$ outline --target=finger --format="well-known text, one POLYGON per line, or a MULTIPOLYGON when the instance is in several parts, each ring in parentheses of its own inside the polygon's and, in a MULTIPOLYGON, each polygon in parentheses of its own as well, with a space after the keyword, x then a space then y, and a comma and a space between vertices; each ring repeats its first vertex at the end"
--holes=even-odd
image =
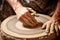
POLYGON ((24 21, 23 18, 25 17, 21 16, 19 19, 19 21, 23 22, 24 21))
POLYGON ((28 18, 28 20, 31 24, 36 25, 36 23, 32 20, 33 18, 32 19, 26 14, 24 14, 24 16, 27 20, 28 18))
POLYGON ((33 27, 33 26, 25 17, 21 17, 20 20, 22 20, 23 24, 25 24, 33 27))
POLYGON ((47 23, 46 32, 47 33, 49 33, 50 29, 50 27, 51 23, 47 23))
POLYGON ((42 27, 42 29, 45 29, 46 28, 46 24, 48 23, 44 23, 42 27))
POLYGON ((51 24, 50 33, 54 33, 54 23, 51 24))
POLYGON ((58 37, 59 34, 58 25, 56 23, 55 28, 55 30, 58 37))
POLYGON ((24 17, 22 15, 19 19, 19 21, 21 21, 22 22, 24 26, 29 26, 29 25, 25 23, 24 19, 23 21, 24 17))
POLYGON ((37 20, 29 13, 27 14, 30 18, 34 18, 32 20, 37 24, 38 24, 37 20))

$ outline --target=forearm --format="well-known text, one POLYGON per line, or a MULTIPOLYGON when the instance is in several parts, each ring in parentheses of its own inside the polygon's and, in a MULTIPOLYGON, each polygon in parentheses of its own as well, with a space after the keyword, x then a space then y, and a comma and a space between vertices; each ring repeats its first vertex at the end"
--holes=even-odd
POLYGON ((19 1, 17 0, 6 0, 11 6, 13 9, 14 10, 16 10, 16 8, 22 8, 23 7, 19 1))
POLYGON ((17 18, 21 17, 20 16, 28 11, 18 0, 7 0, 7 1, 11 6, 17 15, 17 18))
POLYGON ((52 17, 53 19, 60 22, 60 0, 59 0, 57 4, 57 7, 53 16, 52 17))

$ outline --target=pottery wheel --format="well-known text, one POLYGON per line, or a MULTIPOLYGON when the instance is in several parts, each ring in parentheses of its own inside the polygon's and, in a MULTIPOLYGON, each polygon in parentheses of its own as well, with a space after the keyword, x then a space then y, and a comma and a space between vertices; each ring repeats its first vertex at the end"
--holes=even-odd
MULTIPOLYGON (((33 38, 42 36, 46 35, 45 32, 45 30, 42 30, 41 27, 36 28, 32 29, 27 28, 23 27, 23 24, 19 21, 17 19, 16 15, 12 15, 14 16, 11 16, 4 20, 1 25, 1 30, 5 32, 7 34, 15 37, 24 38, 33 38)), ((40 21, 44 23, 50 19, 50 17, 45 15, 39 14, 38 13, 39 17, 35 17, 37 21, 40 21)))

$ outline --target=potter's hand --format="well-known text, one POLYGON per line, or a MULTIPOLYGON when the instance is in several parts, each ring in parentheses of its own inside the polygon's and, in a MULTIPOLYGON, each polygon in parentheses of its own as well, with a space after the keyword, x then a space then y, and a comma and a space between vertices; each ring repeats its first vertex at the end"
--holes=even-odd
POLYGON ((59 33, 58 33, 60 29, 60 24, 59 23, 52 19, 51 20, 45 23, 44 24, 42 27, 42 28, 46 28, 46 33, 56 33, 58 37, 59 33))
POLYGON ((38 23, 28 10, 26 8, 22 8, 18 13, 17 16, 19 20, 20 21, 24 24, 26 25, 34 28, 38 23))
POLYGON ((17 17, 19 20, 20 21, 24 24, 29 25, 27 26, 35 27, 38 23, 35 19, 29 12, 19 1, 20 0, 7 0, 7 1, 11 6, 15 12, 17 16, 17 17))

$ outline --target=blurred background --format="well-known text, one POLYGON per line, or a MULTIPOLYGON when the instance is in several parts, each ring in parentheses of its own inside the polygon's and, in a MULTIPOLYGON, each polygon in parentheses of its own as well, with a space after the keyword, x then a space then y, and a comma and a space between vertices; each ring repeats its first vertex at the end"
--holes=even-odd
POLYGON ((6 18, 11 15, 14 15, 15 14, 10 5, 4 0, 0 0, 0 21, 2 21, 6 18))

